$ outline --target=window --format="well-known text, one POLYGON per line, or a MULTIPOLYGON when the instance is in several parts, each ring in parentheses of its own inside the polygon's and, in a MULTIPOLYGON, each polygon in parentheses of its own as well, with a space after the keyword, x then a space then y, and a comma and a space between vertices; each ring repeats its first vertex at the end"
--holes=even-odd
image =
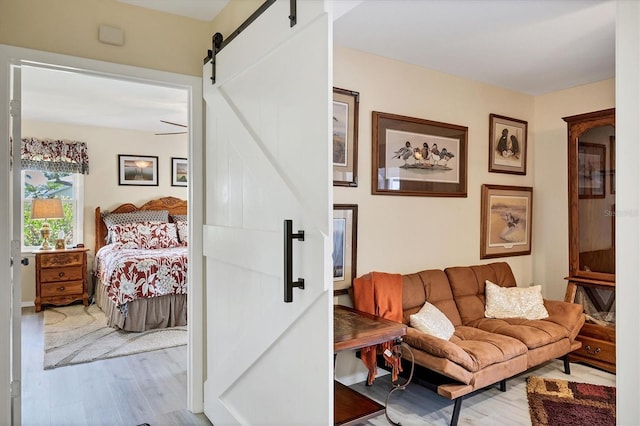
POLYGON ((37 219, 31 219, 31 201, 33 197, 44 198, 60 198, 63 202, 64 219, 48 219, 51 229, 50 243, 54 243, 61 232, 67 246, 76 244, 83 241, 82 215, 83 211, 83 175, 78 173, 41 171, 39 170, 22 170, 22 227, 23 231, 22 242, 22 250, 27 251, 35 249, 41 245, 42 239, 40 232, 42 221, 37 219))

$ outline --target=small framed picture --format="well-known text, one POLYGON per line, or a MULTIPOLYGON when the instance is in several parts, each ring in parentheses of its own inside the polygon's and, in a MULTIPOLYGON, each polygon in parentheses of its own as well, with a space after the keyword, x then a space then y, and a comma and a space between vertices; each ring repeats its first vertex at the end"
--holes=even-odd
POLYGON ((357 246, 357 226, 358 206, 354 204, 335 204, 333 211, 333 269, 334 295, 347 294, 356 276, 357 246))
POLYGON ((118 155, 119 185, 146 186, 158 186, 158 156, 118 155))
POLYGON ((602 144, 579 142, 578 147, 578 194, 579 198, 605 198, 605 168, 606 146, 602 144))
POLYGON ((372 195, 401 195, 438 197, 467 197, 467 149, 468 127, 375 111, 372 114, 372 195))
POLYGON ((359 93, 344 89, 334 87, 333 92, 333 186, 340 186, 357 187, 357 164, 358 142, 358 121, 359 93))
POLYGON ((481 259, 523 255, 531 254, 533 188, 529 187, 490 185, 484 184, 481 191, 481 259))
POLYGON ((184 187, 188 186, 188 160, 185 158, 179 158, 171 157, 171 185, 184 187))
POLYGON ((494 114, 490 114, 489 135, 489 172, 526 175, 527 153, 527 129, 528 123, 525 121, 494 114))

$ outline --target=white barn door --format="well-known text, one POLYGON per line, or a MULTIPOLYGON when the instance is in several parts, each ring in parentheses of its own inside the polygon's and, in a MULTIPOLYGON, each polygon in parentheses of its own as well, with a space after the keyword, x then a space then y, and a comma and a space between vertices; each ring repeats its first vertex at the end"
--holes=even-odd
POLYGON ((297 24, 290 28, 290 1, 278 0, 215 56, 215 85, 211 85, 212 64, 204 65, 203 91, 206 104, 206 137, 204 253, 206 257, 207 377, 205 384, 205 413, 215 425, 235 424, 308 425, 333 423, 333 326, 331 256, 332 179, 330 158, 332 79, 331 23, 323 1, 297 1, 297 24), (285 220, 291 220, 293 233, 304 230, 304 241, 291 240, 293 282, 304 278, 304 289, 293 288, 291 302, 284 302, 285 220))

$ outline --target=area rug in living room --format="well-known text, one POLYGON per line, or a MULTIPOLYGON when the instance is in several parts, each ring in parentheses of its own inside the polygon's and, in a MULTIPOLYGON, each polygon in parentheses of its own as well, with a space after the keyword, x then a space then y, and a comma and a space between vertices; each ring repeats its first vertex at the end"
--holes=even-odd
POLYGON ((538 377, 527 377, 527 395, 532 426, 543 426, 596 425, 600 426, 616 424, 616 388, 614 387, 538 377))
POLYGON ((140 333, 117 330, 107 326, 106 317, 102 310, 95 305, 86 306, 80 305, 72 305, 61 307, 47 307, 44 311, 44 369, 50 369, 68 365, 83 363, 183 345, 187 344, 187 330, 186 326, 144 331, 140 333))

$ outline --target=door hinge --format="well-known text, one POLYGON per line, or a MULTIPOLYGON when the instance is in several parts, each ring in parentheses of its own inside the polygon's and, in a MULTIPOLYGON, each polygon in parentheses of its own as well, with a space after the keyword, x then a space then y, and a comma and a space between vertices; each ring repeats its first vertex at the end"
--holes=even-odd
POLYGON ((19 100, 11 100, 10 103, 10 113, 11 117, 17 117, 21 114, 20 113, 21 104, 19 100))
POLYGON ((11 381, 10 389, 12 398, 13 397, 19 397, 21 393, 21 382, 18 380, 13 380, 15 381, 11 381))

